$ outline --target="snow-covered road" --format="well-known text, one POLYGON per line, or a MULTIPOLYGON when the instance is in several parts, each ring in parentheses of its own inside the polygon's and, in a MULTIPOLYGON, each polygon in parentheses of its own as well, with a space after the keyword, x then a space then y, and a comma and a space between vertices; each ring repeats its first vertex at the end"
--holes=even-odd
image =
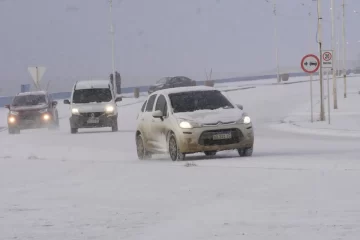
MULTIPOLYGON (((68 119, 69 111, 67 106, 59 104, 59 112, 62 117, 60 131, 38 130, 23 131, 20 135, 8 135, 6 130, 0 133, 0 239, 72 240, 85 239, 157 239, 200 239, 204 240, 221 239, 281 240, 290 239, 360 239, 360 191, 357 186, 360 179, 360 150, 356 139, 314 135, 305 135, 281 131, 268 127, 274 123, 279 122, 298 106, 305 104, 309 100, 308 83, 285 85, 261 85, 251 89, 227 92, 226 94, 242 105, 251 116, 255 126, 255 146, 253 158, 238 158, 236 152, 222 152, 215 158, 205 158, 202 154, 186 157, 194 165, 185 166, 186 162, 173 162, 161 156, 149 161, 139 161, 136 156, 134 136, 136 115, 141 106, 139 99, 126 99, 120 104, 119 132, 115 133, 108 130, 85 130, 75 135, 70 135, 68 119)), ((318 92, 318 86, 314 86, 314 93, 318 92)))

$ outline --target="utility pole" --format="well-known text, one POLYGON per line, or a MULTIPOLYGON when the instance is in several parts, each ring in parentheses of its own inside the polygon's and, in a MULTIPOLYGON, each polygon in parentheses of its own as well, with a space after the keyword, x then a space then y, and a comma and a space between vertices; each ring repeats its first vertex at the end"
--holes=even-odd
POLYGON ((280 83, 280 72, 279 68, 278 45, 277 23, 277 19, 276 4, 276 0, 273 0, 273 7, 274 19, 275 25, 274 29, 275 43, 276 59, 277 75, 277 82, 280 83))
MULTIPOLYGON (((323 86, 323 74, 322 61, 320 61, 320 121, 325 121, 324 106, 323 86)), ((319 50, 320 58, 322 58, 322 23, 321 4, 321 0, 318 0, 318 36, 319 50)))
POLYGON ((333 70, 332 68, 333 74, 333 93, 334 109, 338 109, 337 98, 337 81, 336 70, 338 69, 336 59, 337 54, 336 50, 335 41, 335 17, 334 0, 331 0, 331 15, 332 27, 331 42, 333 53, 332 60, 333 58, 333 70), (335 58, 335 62, 334 60, 335 58))
POLYGON ((347 98, 347 82, 346 77, 347 73, 346 68, 346 46, 345 31, 345 0, 343 0, 342 9, 343 7, 343 16, 342 20, 343 26, 342 25, 343 40, 343 65, 344 71, 343 75, 344 79, 344 98, 347 98))
POLYGON ((117 93, 117 87, 115 77, 115 55, 114 38, 114 33, 115 35, 113 23, 112 10, 112 0, 109 0, 110 8, 110 31, 111 37, 112 59, 112 63, 113 81, 113 85, 115 96, 117 93))

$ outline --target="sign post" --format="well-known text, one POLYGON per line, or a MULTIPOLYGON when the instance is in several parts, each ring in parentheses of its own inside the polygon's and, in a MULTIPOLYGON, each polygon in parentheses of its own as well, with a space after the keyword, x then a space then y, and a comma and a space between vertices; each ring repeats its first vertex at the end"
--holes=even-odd
POLYGON ((313 122, 313 102, 312 83, 312 74, 316 72, 317 72, 320 67, 320 61, 318 57, 316 55, 312 54, 307 54, 309 55, 304 56, 301 61, 301 67, 303 71, 310 74, 310 93, 311 111, 311 122, 313 122))
MULTIPOLYGON (((322 59, 322 67, 325 68, 332 69, 333 71, 333 50, 324 50, 322 56, 321 61, 322 59)), ((328 121, 330 125, 330 95, 329 76, 329 71, 327 71, 327 84, 328 90, 327 88, 328 94, 328 121)))
POLYGON ((37 67, 28 67, 28 70, 34 82, 36 89, 38 90, 42 89, 40 87, 40 82, 46 70, 46 68, 44 67, 39 67, 35 66, 37 67))

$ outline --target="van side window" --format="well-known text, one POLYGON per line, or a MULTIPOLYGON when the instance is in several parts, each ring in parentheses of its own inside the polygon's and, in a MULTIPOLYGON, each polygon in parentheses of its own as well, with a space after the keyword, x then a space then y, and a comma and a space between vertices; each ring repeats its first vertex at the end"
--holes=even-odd
POLYGON ((141 108, 141 112, 144 112, 147 101, 147 99, 143 104, 141 108))
POLYGON ((146 112, 151 112, 153 108, 154 103, 157 95, 155 94, 151 96, 148 100, 148 102, 146 106, 146 112))

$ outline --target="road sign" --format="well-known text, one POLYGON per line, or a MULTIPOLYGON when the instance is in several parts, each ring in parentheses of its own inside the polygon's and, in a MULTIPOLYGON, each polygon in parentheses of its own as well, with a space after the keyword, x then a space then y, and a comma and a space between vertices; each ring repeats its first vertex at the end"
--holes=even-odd
POLYGON ((316 55, 312 54, 307 54, 309 55, 304 56, 301 61, 301 68, 302 68, 304 72, 309 73, 314 73, 319 70, 320 65, 320 61, 318 57, 316 55))
POLYGON ((44 67, 28 67, 28 70, 31 76, 32 77, 35 84, 36 87, 37 85, 38 89, 40 85, 39 84, 46 70, 46 68, 44 67))
POLYGON ((326 50, 328 51, 323 51, 322 58, 321 57, 322 63, 322 67, 325 68, 333 68, 333 51, 331 50, 326 50))

